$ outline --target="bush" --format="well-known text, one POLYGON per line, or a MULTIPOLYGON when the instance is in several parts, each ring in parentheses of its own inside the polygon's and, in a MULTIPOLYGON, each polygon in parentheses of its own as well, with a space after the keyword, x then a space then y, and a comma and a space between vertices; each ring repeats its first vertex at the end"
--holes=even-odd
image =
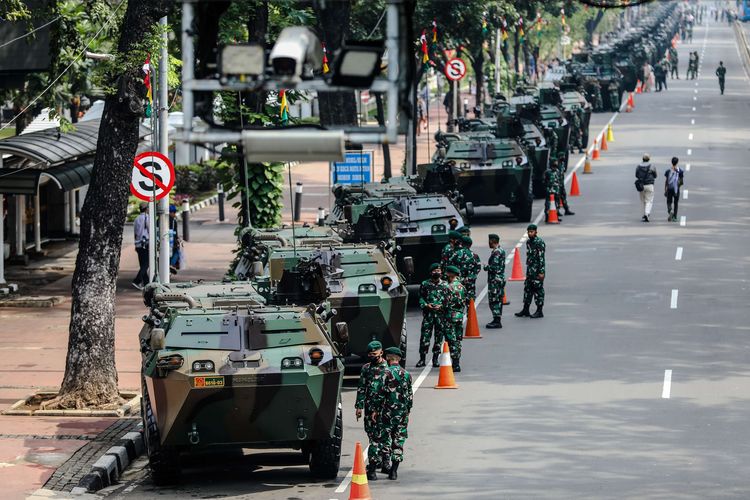
POLYGON ((209 161, 202 163, 175 167, 176 178, 175 183, 175 190, 178 195, 193 195, 215 190, 217 185, 220 181, 220 170, 226 167, 214 161, 209 161))

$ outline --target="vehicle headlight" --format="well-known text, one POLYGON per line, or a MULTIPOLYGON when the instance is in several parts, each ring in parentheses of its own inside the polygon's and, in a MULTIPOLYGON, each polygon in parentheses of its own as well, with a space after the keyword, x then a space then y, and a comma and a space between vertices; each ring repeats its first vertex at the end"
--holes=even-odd
POLYGON ((214 372, 215 368, 214 362, 209 360, 199 360, 201 361, 196 361, 192 363, 192 372, 214 372))
POLYGON ((303 367, 303 362, 302 358, 296 357, 291 357, 282 359, 281 368, 284 369, 298 369, 303 367))

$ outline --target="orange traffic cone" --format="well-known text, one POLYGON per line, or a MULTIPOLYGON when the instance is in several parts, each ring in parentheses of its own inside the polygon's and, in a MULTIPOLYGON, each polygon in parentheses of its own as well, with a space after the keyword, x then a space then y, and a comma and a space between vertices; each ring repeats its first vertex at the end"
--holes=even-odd
POLYGON ((606 134, 603 133, 601 137, 600 146, 600 150, 603 151, 608 151, 608 147, 606 139, 606 134))
POLYGON ((442 353, 440 354, 439 361, 440 366, 439 373, 438 384, 433 388, 438 389, 457 389, 458 385, 456 384, 452 366, 452 362, 447 341, 443 341, 442 353))
POLYGON ((370 500, 371 498, 366 473, 361 443, 357 441, 355 445, 354 464, 352 475, 351 486, 349 500, 370 500))
POLYGON ((555 202, 554 194, 550 194, 550 208, 548 212, 548 217, 546 222, 550 224, 559 224, 560 222, 558 216, 556 207, 555 202))
POLYGON ((635 108, 634 101, 633 94, 634 93, 630 92, 628 98, 628 106, 631 110, 635 108))
POLYGON ((640 80, 637 80, 637 82, 635 92, 637 94, 641 94, 642 92, 642 84, 640 80))
POLYGON ((600 157, 600 153, 599 151, 597 142, 595 141, 593 146, 593 150, 591 158, 593 160, 598 160, 600 157))
POLYGON ((507 294, 505 290, 503 290, 504 294, 503 292, 502 304, 505 306, 510 305, 511 303, 507 297, 507 294))
POLYGON ((465 332, 464 339, 471 338, 476 339, 483 338, 479 332, 479 327, 475 308, 474 299, 472 298, 469 302, 467 313, 467 320, 465 332))
POLYGON ((570 197, 571 196, 580 196, 580 192, 579 185, 576 173, 574 171, 572 175, 570 194, 569 192, 570 197))
POLYGON ((585 174, 589 174, 593 173, 591 166, 591 162, 588 153, 585 158, 583 173, 585 174))
POLYGON ((511 276, 509 281, 525 281, 525 275, 523 271, 521 262, 520 257, 520 253, 518 247, 516 247, 514 252, 512 272, 511 276))

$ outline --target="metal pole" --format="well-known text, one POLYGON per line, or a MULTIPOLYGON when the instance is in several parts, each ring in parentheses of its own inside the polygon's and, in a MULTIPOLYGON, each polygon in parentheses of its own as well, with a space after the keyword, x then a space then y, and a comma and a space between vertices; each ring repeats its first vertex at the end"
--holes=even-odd
POLYGON ((182 7, 182 17, 181 38, 183 63, 182 68, 182 78, 183 90, 182 94, 183 108, 183 129, 186 143, 192 128, 194 108, 193 90, 186 84, 194 82, 194 63, 195 59, 194 50, 194 45, 192 35, 192 27, 194 16, 194 7, 192 3, 188 2, 183 2, 182 7))
POLYGON ((25 227, 24 220, 25 204, 24 195, 16 195, 15 219, 16 223, 16 256, 23 257, 25 252, 24 251, 25 227))
POLYGON ((75 190, 72 190, 67 193, 68 199, 68 215, 70 227, 70 231, 71 235, 77 234, 77 231, 75 223, 76 219, 76 201, 75 190))
POLYGON ((320 226, 324 226, 325 220, 325 209, 322 207, 318 207, 318 216, 317 225, 320 226))
POLYGON ((451 124, 450 131, 455 131, 455 123, 458 117, 458 95, 459 89, 457 80, 453 80, 452 118, 452 123, 451 124))
MULTIPOLYGON (((5 258, 4 243, 4 195, 0 193, 0 284, 5 284, 6 282, 4 276, 4 262, 5 258)), ((2 161, 0 158, 0 162, 2 161)))
POLYGON ((42 252, 41 243, 41 235, 40 212, 40 208, 39 189, 37 186, 37 191, 34 197, 34 230, 35 252, 40 253, 42 252))
POLYGON ((218 201, 219 221, 221 222, 225 221, 225 213, 224 208, 225 194, 223 188, 223 186, 220 182, 217 187, 218 197, 218 201))
MULTIPOLYGON (((159 63, 158 94, 159 116, 159 151, 168 158, 169 152, 168 121, 168 54, 167 50, 168 36, 166 31, 167 23, 167 17, 165 16, 160 19, 159 23, 162 28, 162 45, 159 63)), ((170 283, 170 262, 172 253, 170 242, 169 203, 169 196, 167 195, 159 201, 159 228, 160 232, 159 265, 159 274, 162 283, 170 283)))
POLYGON ((185 198, 182 202, 182 210, 181 214, 182 220, 182 237, 183 241, 190 241, 189 225, 190 211, 189 200, 185 198))
POLYGON ((293 217, 295 222, 299 222, 301 219, 301 206, 303 190, 303 184, 297 181, 295 191, 295 198, 293 208, 293 217))
POLYGON ((495 56, 494 60, 495 62, 495 94, 500 93, 500 78, 501 80, 500 71, 501 44, 501 38, 502 36, 500 28, 496 28, 496 33, 495 56))

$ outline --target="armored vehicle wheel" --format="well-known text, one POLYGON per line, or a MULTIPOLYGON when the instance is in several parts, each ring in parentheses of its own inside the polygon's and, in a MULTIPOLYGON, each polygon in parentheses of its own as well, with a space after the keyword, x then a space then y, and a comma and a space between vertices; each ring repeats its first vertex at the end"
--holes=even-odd
POLYGON ((342 412, 341 403, 339 404, 333 435, 329 438, 313 443, 310 449, 310 461, 309 465, 312 475, 320 479, 334 479, 338 474, 340 464, 341 448, 343 432, 342 412))
POLYGON ((466 202, 465 205, 466 221, 469 222, 472 217, 473 217, 475 213, 474 206, 472 202, 466 202))
POLYGON ((406 368, 407 346, 407 324, 405 318, 402 325, 402 329, 399 347, 403 355, 401 360, 399 364, 403 367, 406 368))
POLYGON ((177 451, 169 448, 163 447, 160 442, 160 435, 155 416, 152 410, 145 383, 142 383, 142 401, 141 399, 144 436, 144 440, 149 460, 149 465, 154 483, 158 485, 162 485, 173 484, 179 481, 180 475, 179 455, 177 451))

